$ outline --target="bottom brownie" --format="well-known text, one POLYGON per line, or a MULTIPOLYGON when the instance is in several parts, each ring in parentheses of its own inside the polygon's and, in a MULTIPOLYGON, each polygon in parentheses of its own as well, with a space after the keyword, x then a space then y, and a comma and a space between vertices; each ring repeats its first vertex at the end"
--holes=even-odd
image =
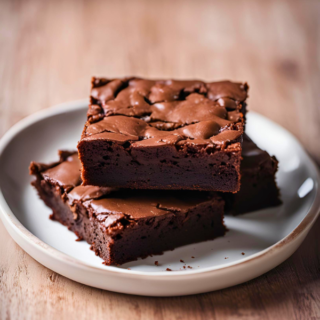
POLYGON ((226 212, 235 215, 246 213, 257 210, 278 205, 282 203, 280 199, 279 190, 275 181, 275 177, 278 167, 278 160, 273 156, 271 157, 267 152, 262 150, 246 135, 244 135, 242 154, 241 171, 241 187, 239 192, 234 194, 228 193, 222 194, 226 204, 226 212))
POLYGON ((224 201, 220 196, 214 193, 189 191, 164 191, 120 190, 89 186, 80 186, 80 163, 76 153, 60 152, 60 161, 50 165, 46 165, 33 162, 30 167, 30 173, 36 176, 36 180, 32 183, 37 190, 40 197, 53 211, 51 218, 60 222, 76 234, 79 238, 87 241, 96 254, 101 257, 106 265, 117 265, 153 254, 160 254, 166 250, 170 250, 183 245, 212 239, 225 234, 226 229, 223 223, 224 201))

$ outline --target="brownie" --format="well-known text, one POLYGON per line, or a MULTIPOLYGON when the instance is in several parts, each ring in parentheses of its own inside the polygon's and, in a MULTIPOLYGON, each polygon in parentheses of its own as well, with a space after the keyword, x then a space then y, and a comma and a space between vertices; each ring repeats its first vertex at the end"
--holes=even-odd
POLYGON ((274 156, 270 156, 267 152, 262 150, 245 134, 243 143, 242 154, 243 159, 241 163, 241 187, 239 192, 234 194, 224 193, 223 196, 226 202, 226 212, 236 215, 279 205, 281 204, 279 190, 276 183, 275 177, 278 167, 278 161, 274 156))
POLYGON ((136 78, 110 79, 92 78, 91 100, 87 115, 87 120, 78 147, 79 155, 82 165, 82 179, 84 185, 92 185, 122 188, 143 189, 180 189, 231 192, 237 192, 240 187, 240 171, 241 149, 248 85, 226 81, 205 83, 201 81, 151 80, 136 78))
POLYGON ((52 211, 51 218, 65 225, 81 239, 86 240, 97 255, 101 257, 106 265, 119 265, 132 260, 154 254, 160 254, 166 250, 170 250, 183 245, 212 239, 224 235, 226 231, 223 221, 224 203, 223 199, 215 193, 209 192, 190 191, 120 190, 108 187, 86 186, 81 185, 80 172, 80 162, 76 153, 60 152, 60 161, 49 165, 33 162, 30 166, 30 173, 37 178, 31 183, 37 190, 40 197, 52 211))

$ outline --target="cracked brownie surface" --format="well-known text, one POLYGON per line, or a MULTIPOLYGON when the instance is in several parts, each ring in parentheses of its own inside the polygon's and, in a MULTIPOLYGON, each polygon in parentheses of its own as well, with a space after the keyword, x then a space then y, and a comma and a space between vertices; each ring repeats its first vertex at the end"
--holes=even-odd
POLYGON ((195 80, 186 81, 174 80, 149 80, 137 78, 111 79, 93 78, 88 117, 78 147, 80 158, 83 166, 82 177, 84 184, 144 189, 191 189, 235 192, 239 190, 239 168, 246 101, 248 88, 247 84, 224 81, 207 83, 195 80), (183 176, 188 172, 189 182, 183 180, 183 176), (127 173, 126 177, 120 172, 120 167, 127 173))
POLYGON ((155 80, 149 80, 134 78, 117 79, 113 80, 92 78, 91 102, 88 112, 88 122, 82 136, 85 139, 99 139, 103 137, 111 140, 130 141, 134 144, 141 140, 144 145, 167 143, 180 144, 191 142, 194 144, 203 143, 214 145, 219 148, 223 147, 239 138, 243 132, 243 115, 241 111, 244 107, 248 88, 247 84, 237 83, 226 81, 206 83, 201 81, 155 80))
POLYGON ((218 194, 208 192, 186 191, 118 190, 113 188, 90 186, 82 186, 80 176, 80 163, 76 152, 60 152, 60 161, 48 165, 34 162, 30 166, 30 173, 36 176, 36 180, 32 184, 37 190, 41 198, 52 210, 51 218, 65 225, 81 239, 86 240, 97 255, 101 257, 106 265, 115 265, 153 254, 159 254, 166 250, 171 250, 182 245, 216 238, 225 234, 226 229, 223 223, 224 201, 218 194))

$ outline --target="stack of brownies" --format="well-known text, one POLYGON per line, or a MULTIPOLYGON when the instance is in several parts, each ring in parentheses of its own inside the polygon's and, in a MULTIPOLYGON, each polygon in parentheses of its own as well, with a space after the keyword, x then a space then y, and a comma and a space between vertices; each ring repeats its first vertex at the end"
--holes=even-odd
POLYGON ((90 244, 95 253, 101 257, 106 265, 117 265, 188 244, 212 239, 224 235, 227 230, 223 222, 224 212, 238 214, 280 204, 279 193, 275 180, 278 162, 266 152, 258 148, 244 132, 248 85, 227 81, 206 83, 201 81, 150 80, 136 78, 110 79, 93 77, 90 103, 84 128, 78 147, 78 152, 59 151, 60 161, 51 164, 31 163, 30 172, 37 177, 33 183, 41 198, 53 211, 51 218, 60 222, 90 244))

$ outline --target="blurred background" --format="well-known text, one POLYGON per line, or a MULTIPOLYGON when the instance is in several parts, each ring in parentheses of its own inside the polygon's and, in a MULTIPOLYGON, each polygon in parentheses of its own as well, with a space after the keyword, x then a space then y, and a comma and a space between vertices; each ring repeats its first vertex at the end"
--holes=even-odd
MULTIPOLYGON (((89 97, 91 76, 119 77, 133 75, 155 78, 195 78, 213 81, 225 79, 248 82, 250 86, 249 109, 261 113, 292 132, 320 165, 320 0, 264 0, 230 0, 218 1, 196 0, 171 1, 141 0, 114 1, 100 0, 22 0, 18 1, 0 0, 0 137, 14 124, 30 114, 58 103, 89 97)), ((0 249, 0 317, 11 318, 8 310, 19 319, 49 319, 84 319, 97 318, 122 319, 124 314, 136 319, 214 319, 228 317, 234 319, 318 319, 320 307, 319 274, 319 235, 320 221, 318 221, 302 246, 291 258, 277 268, 255 280, 233 288, 191 297, 159 298, 134 297, 95 289, 75 283, 41 266, 16 245, 0 222, 0 234, 3 240, 0 249)))
POLYGON ((209 80, 230 79, 236 81, 247 81, 250 86, 249 109, 259 112, 282 125, 296 135, 316 161, 320 164, 319 136, 320 132, 320 1, 264 1, 246 0, 208 1, 204 0, 164 1, 141 0, 121 1, 106 1, 56 0, 52 1, 30 0, 15 1, 1 1, 0 16, 0 134, 4 133, 11 125, 31 113, 61 102, 88 97, 91 76, 96 75, 111 77, 134 75, 157 78, 195 78, 209 80))

